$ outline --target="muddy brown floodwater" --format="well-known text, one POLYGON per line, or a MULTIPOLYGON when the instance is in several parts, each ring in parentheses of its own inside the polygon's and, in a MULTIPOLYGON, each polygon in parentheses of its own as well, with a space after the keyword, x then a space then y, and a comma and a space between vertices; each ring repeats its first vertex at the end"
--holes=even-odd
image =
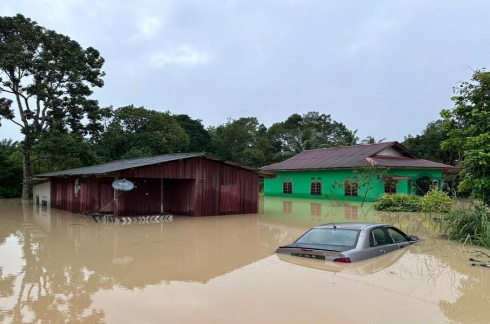
POLYGON ((242 215, 196 218, 176 216, 173 221, 159 224, 105 225, 56 209, 44 210, 19 200, 0 200, 0 323, 309 323, 490 323, 490 269, 471 265, 468 259, 477 256, 469 252, 483 249, 439 239, 435 217, 415 214, 374 212, 370 204, 363 208, 355 204, 344 206, 326 201, 266 198, 261 201, 261 212, 256 215, 242 215), (423 241, 403 251, 395 252, 379 258, 343 266, 322 261, 274 255, 278 246, 292 242, 307 229, 318 224, 342 221, 370 221, 391 223, 405 231, 420 236, 423 241))

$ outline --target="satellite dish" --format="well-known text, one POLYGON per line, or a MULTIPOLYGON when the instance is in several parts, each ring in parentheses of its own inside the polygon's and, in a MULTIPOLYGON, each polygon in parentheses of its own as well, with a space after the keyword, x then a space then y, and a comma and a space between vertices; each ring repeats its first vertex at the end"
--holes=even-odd
POLYGON ((117 180, 112 183, 112 187, 117 190, 124 191, 129 191, 133 189, 134 188, 134 184, 131 181, 124 179, 120 180, 117 180))

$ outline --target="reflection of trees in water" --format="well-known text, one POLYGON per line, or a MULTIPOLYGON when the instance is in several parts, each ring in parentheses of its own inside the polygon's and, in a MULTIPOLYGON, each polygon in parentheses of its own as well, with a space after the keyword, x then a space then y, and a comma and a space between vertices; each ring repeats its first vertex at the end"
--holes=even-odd
MULTIPOLYGON (((40 323, 50 319, 58 323, 103 323, 105 314, 100 310, 89 310, 92 303, 90 296, 101 289, 109 289, 113 286, 110 281, 94 273, 89 273, 82 264, 76 263, 76 256, 73 252, 73 258, 58 258, 48 249, 47 239, 32 240, 29 230, 21 232, 17 231, 16 234, 22 247, 25 264, 21 273, 15 276, 11 275, 4 278, 0 275, 0 297, 12 297, 16 294, 16 303, 12 309, 0 309, 0 322, 10 321, 14 323, 22 323, 27 322, 40 323), (16 278, 20 279, 20 283, 15 287, 16 278)), ((5 235, 5 228, 0 231, 5 235)))
POLYGON ((456 301, 452 303, 445 301, 440 301, 440 306, 443 312, 446 316, 454 321, 465 323, 490 323, 490 313, 489 309, 490 301, 490 274, 487 269, 480 269, 483 273, 479 276, 477 278, 469 276, 459 282, 457 289, 460 294, 456 301))
POLYGON ((409 234, 414 234, 423 238, 423 243, 410 247, 410 253, 405 254, 404 259, 414 258, 408 262, 398 262, 386 270, 392 275, 398 276, 400 280, 411 279, 418 282, 413 290, 422 285, 429 288, 431 294, 443 284, 447 285, 448 280, 452 287, 456 287, 459 296, 454 302, 444 301, 439 301, 439 307, 447 318, 454 322, 471 323, 481 322, 490 323, 490 313, 488 309, 490 302, 490 269, 478 267, 472 267, 468 259, 475 256, 467 253, 467 250, 473 250, 473 248, 452 242, 448 242, 440 237, 441 233, 440 215, 431 213, 409 213, 377 212, 381 222, 392 224, 409 234))
POLYGON ((14 290, 15 280, 17 276, 11 274, 7 276, 4 279, 3 274, 3 270, 4 269, 0 268, 0 297, 8 297, 13 295, 14 294, 14 290))

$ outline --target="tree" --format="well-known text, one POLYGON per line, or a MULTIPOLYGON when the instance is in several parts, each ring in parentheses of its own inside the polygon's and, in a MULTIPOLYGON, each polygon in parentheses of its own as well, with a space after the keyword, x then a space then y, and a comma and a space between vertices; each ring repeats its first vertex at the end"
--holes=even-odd
POLYGON ((443 110, 440 115, 444 118, 444 128, 449 137, 442 144, 442 148, 446 150, 455 149, 459 151, 462 158, 461 162, 458 166, 462 169, 462 179, 459 190, 471 192, 472 196, 481 200, 488 205, 490 204, 490 73, 483 69, 474 72, 471 81, 462 83, 454 89, 455 96, 451 99, 455 104, 455 108, 443 110))
POLYGON ((361 143, 362 144, 371 144, 380 143, 386 140, 386 138, 383 138, 379 140, 377 140, 372 136, 367 136, 367 138, 362 140, 361 143))
POLYGON ((357 135, 358 130, 357 129, 352 131, 347 131, 344 135, 344 136, 338 139, 333 146, 350 146, 357 145, 360 139, 357 135))
POLYGON ((264 147, 264 139, 266 138, 267 130, 264 125, 260 124, 257 118, 253 117, 244 117, 236 120, 230 119, 224 124, 214 128, 209 129, 212 139, 211 152, 221 158, 239 163, 258 167, 267 163, 267 147, 264 147))
POLYGON ((344 191, 346 187, 354 184, 357 186, 359 195, 358 197, 361 201, 361 208, 364 204, 369 194, 370 193, 377 190, 380 186, 384 186, 385 181, 390 181, 386 179, 389 172, 389 168, 382 167, 368 162, 365 166, 352 170, 352 178, 348 177, 343 181, 335 181, 330 188, 330 198, 336 199, 335 192, 339 190, 344 191))
POLYGON ((13 17, 0 17, 0 95, 6 97, 0 97, 0 117, 9 120, 20 127, 24 140, 18 145, 23 155, 23 184, 22 199, 29 199, 29 182, 31 178, 31 156, 33 147, 43 133, 52 130, 75 133, 81 135, 90 135, 101 131, 100 118, 106 111, 99 108, 98 102, 88 98, 92 93, 91 87, 102 87, 104 73, 101 69, 104 62, 98 51, 91 47, 84 49, 75 41, 66 36, 40 26, 34 21, 19 14, 13 17))
POLYGON ((96 153, 94 146, 89 140, 80 135, 73 133, 68 133, 55 130, 43 133, 39 138, 39 140, 32 150, 32 169, 36 174, 87 166, 103 163, 103 159, 96 153))
POLYGON ((331 115, 327 114, 321 114, 317 112, 308 112, 302 116, 301 127, 302 130, 310 129, 314 129, 316 133, 316 141, 318 145, 322 145, 328 147, 333 146, 342 138, 349 134, 349 131, 345 125, 336 121, 332 120, 331 115))
POLYGON ((17 149, 17 143, 10 140, 2 140, 0 143, 0 198, 15 198, 20 197, 22 190, 22 163, 16 160, 13 156, 17 149))
POLYGON ((351 133, 344 124, 332 120, 331 116, 326 114, 321 114, 317 112, 309 112, 302 115, 294 114, 287 118, 286 121, 273 124, 269 129, 268 134, 275 161, 281 160, 308 149, 313 149, 321 147, 328 147, 339 146, 351 133))
POLYGON ((173 116, 169 113, 145 109, 144 107, 135 107, 131 105, 119 108, 113 112, 113 116, 108 125, 105 132, 96 138, 97 153, 107 161, 179 152, 185 151, 188 147, 190 142, 189 137, 173 116))
POLYGON ((204 127, 201 120, 197 119, 192 119, 190 116, 183 114, 179 115, 174 115, 174 117, 180 125, 185 131, 189 137, 190 141, 188 148, 188 152, 205 152, 209 149, 211 138, 208 132, 204 127))
POLYGON ((441 144, 445 141, 449 139, 448 133, 444 128, 444 120, 436 120, 428 124, 422 134, 414 136, 410 135, 406 136, 402 144, 409 150, 418 157, 451 165, 455 165, 456 161, 460 160, 458 149, 451 147, 445 150, 441 149, 441 144))

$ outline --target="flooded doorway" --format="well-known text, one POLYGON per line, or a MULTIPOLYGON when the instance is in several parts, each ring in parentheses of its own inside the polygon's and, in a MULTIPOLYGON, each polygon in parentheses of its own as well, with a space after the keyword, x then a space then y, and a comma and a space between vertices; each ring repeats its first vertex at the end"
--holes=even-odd
POLYGON ((426 176, 421 176, 416 179, 414 183, 415 185, 415 193, 420 196, 422 196, 426 194, 431 189, 433 184, 433 180, 432 177, 425 175, 426 176))

